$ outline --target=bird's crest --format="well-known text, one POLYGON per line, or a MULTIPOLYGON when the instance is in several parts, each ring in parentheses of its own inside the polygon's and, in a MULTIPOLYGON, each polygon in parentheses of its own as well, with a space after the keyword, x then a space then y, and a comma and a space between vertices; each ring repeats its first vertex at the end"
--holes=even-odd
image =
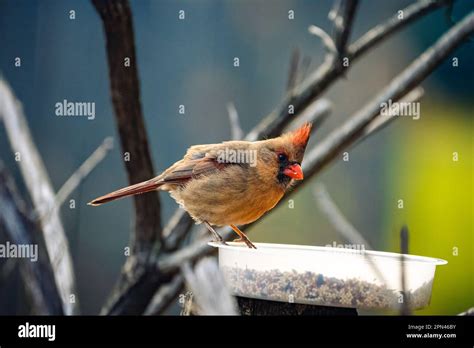
POLYGON ((290 133, 291 138, 294 145, 297 146, 305 147, 308 141, 312 125, 309 123, 305 123, 305 124, 301 126, 301 127, 290 133))

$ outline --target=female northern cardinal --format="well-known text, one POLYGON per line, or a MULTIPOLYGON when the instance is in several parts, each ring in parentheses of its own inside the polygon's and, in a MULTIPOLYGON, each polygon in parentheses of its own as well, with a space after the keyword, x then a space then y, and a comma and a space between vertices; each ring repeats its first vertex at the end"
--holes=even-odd
POLYGON ((169 191, 171 195, 191 216, 198 223, 204 223, 218 241, 223 242, 222 237, 213 229, 212 225, 221 226, 228 225, 241 237, 236 241, 245 242, 249 248, 256 248, 243 232, 238 229, 236 225, 244 225, 255 221, 277 204, 293 180, 303 180, 301 164, 310 133, 311 124, 305 124, 300 128, 276 138, 256 142, 238 141, 230 141, 219 144, 198 145, 190 147, 183 159, 177 162, 155 178, 121 189, 95 199, 88 204, 95 206, 123 197, 158 190, 169 191))

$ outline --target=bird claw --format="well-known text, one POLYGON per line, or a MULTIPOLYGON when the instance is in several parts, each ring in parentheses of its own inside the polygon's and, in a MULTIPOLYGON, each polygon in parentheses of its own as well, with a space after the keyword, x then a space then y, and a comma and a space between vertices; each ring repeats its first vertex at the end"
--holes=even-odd
POLYGON ((225 241, 220 235, 216 233, 216 234, 212 240, 212 242, 221 244, 226 245, 228 245, 225 241))
POLYGON ((255 245, 247 238, 239 238, 232 241, 235 242, 244 242, 249 248, 253 249, 257 249, 255 245))
POLYGON ((222 239, 218 239, 216 240, 212 240, 212 242, 225 245, 229 245, 222 239))

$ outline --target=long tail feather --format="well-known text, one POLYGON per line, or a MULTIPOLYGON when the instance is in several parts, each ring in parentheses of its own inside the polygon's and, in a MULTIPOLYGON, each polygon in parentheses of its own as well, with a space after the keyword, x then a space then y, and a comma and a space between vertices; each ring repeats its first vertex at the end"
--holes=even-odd
POLYGON ((128 196, 140 194, 148 192, 155 190, 163 184, 163 182, 159 181, 155 178, 150 180, 126 187, 118 190, 97 198, 88 203, 88 205, 96 206, 118 199, 128 196))

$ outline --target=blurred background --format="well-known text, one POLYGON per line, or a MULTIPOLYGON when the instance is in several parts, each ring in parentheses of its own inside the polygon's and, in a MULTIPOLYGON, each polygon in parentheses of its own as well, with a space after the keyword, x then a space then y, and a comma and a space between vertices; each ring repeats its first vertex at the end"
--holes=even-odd
MULTIPOLYGON (((416 314, 456 314, 474 305, 473 174, 474 51, 472 40, 458 48, 452 56, 458 57, 459 66, 454 68, 448 59, 422 84, 426 93, 421 102, 421 119, 402 118, 350 150, 349 162, 337 161, 293 197, 294 210, 285 203, 249 231, 251 239, 258 242, 321 245, 344 242, 317 208, 311 191, 316 182, 323 182, 343 213, 377 250, 399 252, 399 229, 406 223, 410 231, 410 253, 446 259, 450 263, 437 269, 431 306, 416 314), (404 209, 397 208, 398 199, 404 199, 404 209), (459 161, 453 162, 453 152, 459 152, 459 161)), ((231 1, 205 0, 195 1, 131 0, 142 105, 155 167, 157 173, 181 158, 187 148, 192 144, 219 142, 231 138, 226 103, 234 102, 244 130, 248 131, 277 106, 285 92, 290 56, 295 47, 311 59, 310 72, 323 62, 324 50, 319 39, 308 33, 307 26, 314 24, 330 32, 331 24, 327 17, 333 1, 292 0, 254 1, 247 0, 231 1), (185 10, 185 20, 178 20, 178 10, 185 10), (288 10, 294 10, 295 20, 288 20, 288 10), (233 67, 234 56, 240 59, 240 67, 233 67), (179 104, 185 105, 185 115, 178 113, 179 104)), ((127 181, 118 140, 109 89, 109 79, 102 22, 89 1, 57 0, 0 0, 0 71, 22 104, 36 143, 46 165, 54 187, 58 189, 107 136, 114 136, 116 147, 72 195, 76 202, 76 209, 64 206, 61 212, 74 261, 82 314, 97 314, 118 278, 133 219, 132 200, 128 199, 94 209, 85 204, 93 198, 126 185, 127 181), (93 121, 84 117, 64 118, 55 116, 55 104, 64 100, 96 103, 96 116, 93 121), (14 57, 21 57, 21 68, 14 66, 14 57), (75 20, 69 18, 69 10, 75 10, 75 20)), ((365 104, 399 72, 450 27, 443 8, 410 25, 355 63, 345 79, 341 79, 324 95, 334 103, 332 115, 311 139, 310 147, 365 104)), ((352 41, 411 2, 363 0, 356 16, 352 41)), ((16 290, 21 280, 12 278, 9 284, 0 284, 0 314, 21 313, 21 298, 16 290)), ((14 175, 26 198, 27 194, 2 125, 0 129, 0 158, 14 175)), ((453 17, 457 21, 474 8, 471 0, 460 0, 454 4, 453 17)), ((167 193, 161 193, 163 221, 167 221, 177 206, 167 193)))

